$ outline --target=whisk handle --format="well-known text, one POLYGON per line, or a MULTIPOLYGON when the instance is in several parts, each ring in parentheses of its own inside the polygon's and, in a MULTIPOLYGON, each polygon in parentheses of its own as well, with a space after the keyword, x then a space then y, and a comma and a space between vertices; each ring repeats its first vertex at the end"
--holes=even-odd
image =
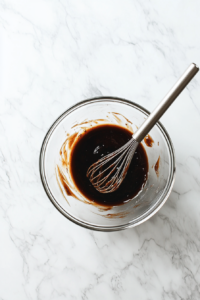
POLYGON ((159 104, 153 111, 139 128, 134 134, 133 137, 137 142, 141 142, 148 133, 169 107, 193 78, 199 70, 198 66, 196 64, 192 63, 187 69, 176 83, 167 94, 159 104))

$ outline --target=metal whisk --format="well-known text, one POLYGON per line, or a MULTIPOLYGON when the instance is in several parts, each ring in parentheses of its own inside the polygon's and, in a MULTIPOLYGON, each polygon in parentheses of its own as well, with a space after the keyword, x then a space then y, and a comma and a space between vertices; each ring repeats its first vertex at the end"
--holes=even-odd
POLYGON ((130 141, 115 151, 105 156, 90 166, 86 174, 95 189, 102 193, 110 193, 116 191, 119 187, 123 181, 127 173, 130 164, 134 154, 139 144, 144 138, 169 107, 196 74, 200 70, 193 62, 187 69, 176 83, 160 103, 148 117, 140 127, 133 135, 130 141))

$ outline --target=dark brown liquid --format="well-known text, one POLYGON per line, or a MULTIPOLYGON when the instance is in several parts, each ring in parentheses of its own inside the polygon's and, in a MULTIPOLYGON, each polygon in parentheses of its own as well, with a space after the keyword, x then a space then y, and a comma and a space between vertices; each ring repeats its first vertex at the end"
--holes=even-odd
POLYGON ((99 159, 121 147, 132 138, 132 134, 127 129, 113 125, 102 125, 90 129, 80 137, 79 137, 72 150, 70 163, 71 167, 71 174, 76 185, 80 192, 88 199, 102 205, 119 205, 134 197, 143 187, 147 179, 148 167, 148 159, 144 147, 140 144, 139 144, 131 162, 126 176, 120 187, 114 192, 105 194, 97 191, 92 185, 86 175, 88 168, 99 159))

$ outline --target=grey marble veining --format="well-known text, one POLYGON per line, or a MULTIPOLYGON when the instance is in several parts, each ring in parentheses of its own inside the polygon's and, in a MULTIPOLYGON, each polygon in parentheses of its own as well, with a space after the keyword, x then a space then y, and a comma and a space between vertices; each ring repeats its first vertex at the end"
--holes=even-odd
POLYGON ((200 141, 199 137, 200 121, 200 74, 195 78, 161 120, 171 137, 176 151, 177 170, 176 181, 170 198, 161 210, 147 222, 135 228, 121 232, 109 233, 92 232, 79 227, 66 220, 52 205, 43 190, 39 175, 38 160, 41 144, 46 132, 55 119, 71 105, 86 98, 102 95, 123 97, 135 101, 151 111, 191 62, 200 63, 200 39, 199 35, 200 21, 199 15, 200 2, 196 0, 186 1, 175 1, 109 0, 105 1, 79 0, 26 1, 0 0, 0 241, 0 300, 18 299, 23 300, 62 300, 125 299, 156 300, 200 299, 200 141))

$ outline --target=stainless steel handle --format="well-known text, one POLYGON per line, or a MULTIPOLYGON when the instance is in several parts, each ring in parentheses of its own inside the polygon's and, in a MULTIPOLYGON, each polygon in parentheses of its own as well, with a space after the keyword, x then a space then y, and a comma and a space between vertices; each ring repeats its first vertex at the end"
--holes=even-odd
POLYGON ((192 63, 187 69, 176 83, 159 104, 153 111, 149 116, 134 134, 133 137, 136 141, 141 142, 146 135, 148 134, 151 129, 161 117, 169 107, 179 95, 192 79, 196 74, 199 70, 198 66, 195 65, 197 64, 192 63))

